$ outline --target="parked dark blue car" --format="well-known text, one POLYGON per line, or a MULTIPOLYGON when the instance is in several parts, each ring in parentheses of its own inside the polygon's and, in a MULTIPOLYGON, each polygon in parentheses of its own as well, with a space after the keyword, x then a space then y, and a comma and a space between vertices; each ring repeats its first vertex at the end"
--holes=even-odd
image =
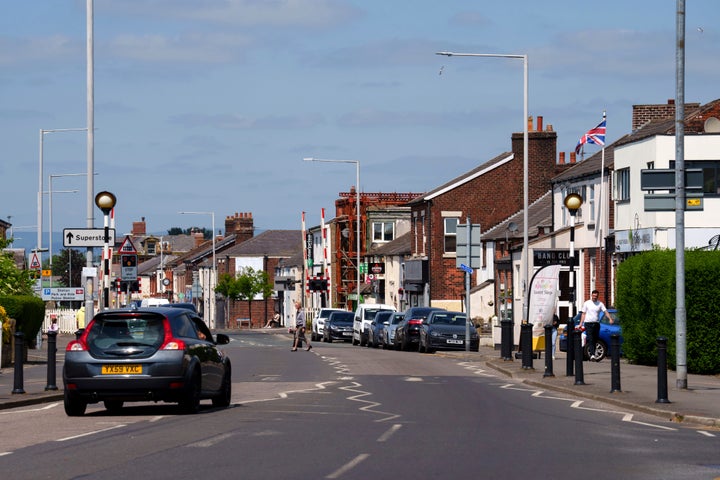
MULTIPOLYGON (((599 337, 596 343, 595 353, 597 358, 601 360, 609 354, 609 347, 611 343, 611 335, 615 333, 620 334, 620 344, 622 345, 623 340, 621 332, 621 323, 617 313, 616 309, 609 308, 608 310, 612 316, 614 323, 610 324, 608 319, 602 311, 600 317, 600 330, 599 337)), ((564 330, 558 334, 559 347, 560 351, 567 351, 567 336, 564 330)), ((586 343, 583 337, 583 343, 584 359, 589 359, 589 347, 586 343)), ((578 313, 574 318, 575 325, 579 325, 580 319, 582 314, 578 313)), ((585 337, 584 331, 582 336, 585 337)))

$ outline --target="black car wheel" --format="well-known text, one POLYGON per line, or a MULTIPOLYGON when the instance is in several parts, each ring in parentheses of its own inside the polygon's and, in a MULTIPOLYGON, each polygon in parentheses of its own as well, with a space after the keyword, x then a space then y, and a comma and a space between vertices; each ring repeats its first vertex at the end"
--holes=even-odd
POLYGON ((360 334, 360 338, 359 345, 362 347, 367 345, 367 339, 363 337, 362 331, 360 334))
POLYGON ((64 408, 67 416, 83 416, 86 410, 87 402, 81 399, 73 397, 66 390, 64 393, 64 408))
MULTIPOLYGON (((606 345, 602 340, 598 340, 595 347, 595 351, 596 361, 600 361, 606 357, 608 353, 608 349, 606 345)), ((586 344, 585 351, 585 358, 588 359, 590 358, 589 346, 586 344)))
POLYGON ((213 406, 218 407, 226 407, 230 406, 231 402, 231 393, 232 389, 231 376, 231 372, 228 367, 223 378, 221 390, 217 396, 212 398, 212 402, 213 406))
POLYGON ((124 404, 124 402, 120 400, 106 400, 103 402, 106 410, 112 413, 116 413, 120 411, 122 408, 124 404))
POLYGON ((196 414, 199 410, 201 385, 200 384, 200 376, 197 370, 193 373, 184 398, 179 403, 180 409, 183 414, 196 414))
POLYGON ((405 338, 403 338, 400 348, 403 351, 409 351, 410 349, 410 342, 405 338))
POLYGON ((423 353, 425 352, 425 348, 422 342, 422 340, 421 338, 418 344, 418 351, 419 353, 423 353))

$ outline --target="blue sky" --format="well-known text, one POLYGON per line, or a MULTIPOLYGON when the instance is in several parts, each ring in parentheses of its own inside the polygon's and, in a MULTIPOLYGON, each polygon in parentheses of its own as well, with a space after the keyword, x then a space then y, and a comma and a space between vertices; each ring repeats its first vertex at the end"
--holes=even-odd
MULTIPOLYGON (((580 2, 575 0, 488 2, 454 0, 95 0, 95 190, 109 190, 118 196, 116 215, 118 235, 128 232, 132 223, 145 216, 149 232, 162 233, 171 227, 210 226, 210 216, 181 216, 177 211, 214 211, 218 230, 229 213, 252 211, 257 229, 298 229, 303 210, 309 225, 319 224, 321 206, 331 218, 337 194, 355 184, 354 165, 302 162, 303 156, 361 161, 361 191, 425 192, 509 149, 511 133, 522 131, 522 61, 505 59, 450 58, 434 55, 438 51, 529 55, 529 113, 558 131, 558 151, 572 151, 580 135, 597 124, 607 109, 609 142, 629 132, 632 104, 663 103, 675 96, 675 0, 580 2)), ((5 0, 0 18, 0 179, 0 218, 11 220, 17 237, 36 239, 39 130, 86 127, 85 0, 5 0)), ((720 3, 716 0, 687 1, 686 101, 706 103, 719 97, 720 3)), ((44 175, 86 172, 86 132, 65 132, 44 135, 44 175)), ((86 227, 86 191, 83 177, 54 178, 53 189, 81 191, 53 195, 53 229, 86 227)), ((96 209, 95 226, 102 227, 102 214, 96 209)))

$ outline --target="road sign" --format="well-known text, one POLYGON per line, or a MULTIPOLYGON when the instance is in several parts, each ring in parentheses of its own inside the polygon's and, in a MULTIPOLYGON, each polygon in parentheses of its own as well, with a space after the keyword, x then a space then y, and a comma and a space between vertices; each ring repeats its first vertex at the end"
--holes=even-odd
POLYGON ((482 251, 480 238, 481 234, 481 228, 480 224, 470 224, 470 245, 468 245, 468 224, 458 224, 456 228, 456 267, 461 268, 461 262, 468 261, 468 249, 470 253, 470 267, 475 268, 480 268, 481 264, 480 260, 482 251))
POLYGON ((137 279, 138 275, 138 271, 137 267, 138 259, 137 255, 133 254, 131 255, 121 255, 121 279, 124 281, 132 281, 137 279))
POLYGON ((51 277, 52 275, 52 270, 47 269, 43 269, 41 272, 41 276, 44 277, 51 277))
POLYGON ((467 273, 471 274, 473 273, 473 269, 470 267, 464 264, 460 264, 459 268, 467 273))
POLYGON ((69 288, 43 288, 41 297, 43 301, 80 301, 84 300, 84 288, 74 287, 69 288))
MULTIPOLYGON (((676 202, 674 194, 646 194, 644 198, 644 211, 675 211, 676 207, 675 202, 676 202)), ((703 193, 698 193, 694 194, 687 192, 686 195, 684 209, 686 211, 703 211, 703 193)))
MULTIPOLYGON (((645 191, 660 190, 673 190, 676 188, 675 177, 676 171, 673 169, 641 169, 641 189, 645 191)), ((686 169, 685 174, 685 189, 690 190, 703 190, 703 173, 702 169, 686 169)))
MULTIPOLYGON (((105 232, 104 228, 92 229, 67 228, 63 230, 63 243, 64 247, 101 247, 105 245, 105 232)), ((108 243, 112 246, 115 242, 115 229, 108 229, 108 243)))
POLYGON ((38 256, 36 252, 33 252, 30 257, 30 264, 29 268, 35 270, 41 270, 41 264, 39 260, 38 256))
POLYGON ((125 254, 136 255, 137 251, 129 235, 127 235, 123 241, 119 250, 120 255, 125 254))

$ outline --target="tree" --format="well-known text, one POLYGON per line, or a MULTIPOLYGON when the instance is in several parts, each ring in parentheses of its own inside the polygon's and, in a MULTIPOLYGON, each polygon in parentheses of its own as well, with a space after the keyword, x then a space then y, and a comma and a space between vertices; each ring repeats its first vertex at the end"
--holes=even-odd
MULTIPOLYGON (((31 271, 18 268, 11 252, 2 251, 0 254, 0 295, 33 295, 33 274, 31 271)), ((0 238, 0 250, 6 248, 11 242, 0 238)))
POLYGON ((212 238, 212 231, 206 228, 192 227, 185 229, 179 227, 173 227, 168 230, 168 236, 183 235, 190 235, 195 232, 203 232, 203 239, 207 240, 212 238))
POLYGON ((262 295, 263 299, 269 298, 272 294, 274 285, 270 281, 268 274, 261 270, 256 270, 251 267, 245 267, 235 276, 228 274, 222 274, 219 279, 215 291, 221 294, 227 299, 248 301, 249 315, 252 319, 252 302, 257 295, 262 295))
POLYGON ((86 258, 83 253, 73 249, 62 249, 58 255, 54 256, 53 261, 54 273, 57 272, 60 279, 60 283, 66 287, 74 287, 81 286, 82 278, 82 271, 86 264, 86 258))

